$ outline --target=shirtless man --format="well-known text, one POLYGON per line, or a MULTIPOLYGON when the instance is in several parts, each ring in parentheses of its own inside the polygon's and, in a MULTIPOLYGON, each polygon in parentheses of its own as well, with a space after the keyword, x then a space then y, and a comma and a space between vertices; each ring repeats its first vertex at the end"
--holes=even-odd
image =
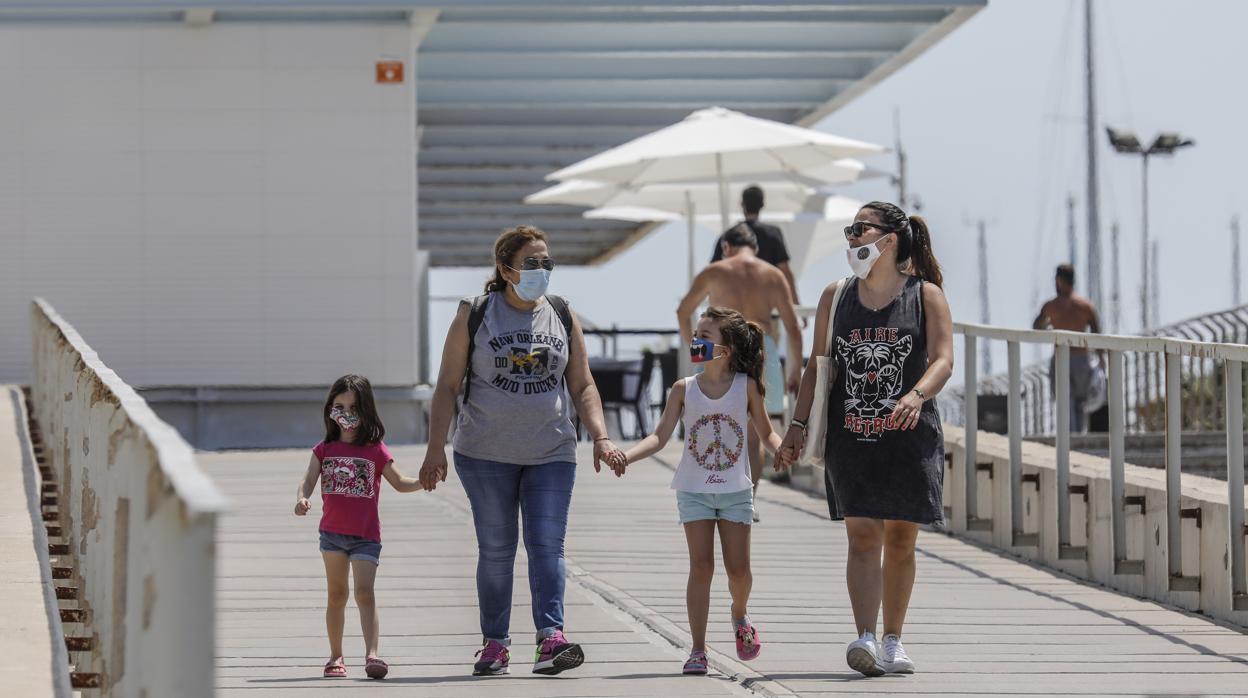
MULTIPOLYGON (((1057 267, 1055 283, 1057 296, 1044 304, 1033 323, 1033 328, 1043 330, 1048 329, 1100 333, 1099 317, 1096 308, 1089 300, 1074 293, 1075 271, 1071 265, 1064 264, 1057 267)), ((1072 433, 1082 433, 1087 425, 1084 407, 1088 397, 1092 371, 1087 350, 1072 347, 1070 352, 1071 414, 1070 426, 1072 433)), ((1055 366, 1051 363, 1051 384, 1056 385, 1055 366)))
MULTIPOLYGON (((720 238, 724 259, 709 265, 695 277, 691 288, 677 308, 678 325, 685 347, 692 341, 692 315, 704 299, 709 299, 709 305, 735 309, 747 319, 762 326, 765 336, 766 364, 764 370, 765 400, 769 414, 783 416, 786 393, 796 393, 802 378, 802 337, 788 282, 781 270, 757 256, 758 242, 749 225, 741 224, 730 229, 720 238), (779 311, 788 345, 788 376, 786 381, 780 361, 779 349, 773 336, 772 309, 779 311)), ((757 485, 764 463, 763 445, 751 427, 749 434, 749 451, 753 482, 757 485)))

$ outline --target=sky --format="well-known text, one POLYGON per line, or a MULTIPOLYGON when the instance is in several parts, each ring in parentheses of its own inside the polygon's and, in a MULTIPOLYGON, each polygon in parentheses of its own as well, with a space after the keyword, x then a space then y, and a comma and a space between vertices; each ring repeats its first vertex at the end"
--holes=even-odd
MULTIPOLYGON (((818 125, 821 130, 892 146, 894 109, 899 109, 911 191, 919 196, 946 279, 945 289, 955 321, 981 321, 975 220, 983 219, 987 227, 991 324, 1029 328, 1039 299, 1052 295, 1053 268, 1067 259, 1066 197, 1075 195, 1080 284, 1086 277, 1085 151, 1082 0, 989 0, 988 6, 930 50, 818 125)), ((1172 157, 1150 159, 1150 237, 1160 241, 1160 319, 1163 324, 1231 306, 1230 217, 1237 213, 1248 228, 1248 143, 1242 31, 1248 24, 1248 3, 1213 0, 1094 0, 1099 125, 1097 135, 1105 306, 1110 300, 1110 226, 1120 225, 1121 334, 1139 331, 1141 186, 1139 157, 1114 154, 1104 137, 1104 125, 1134 130, 1147 145, 1159 131, 1177 131, 1197 143, 1172 157)), ((675 326, 675 308, 686 287, 684 225, 668 225, 603 266, 559 269, 552 276, 551 291, 568 297, 576 310, 595 324, 628 327, 675 326)), ((813 266, 798 282, 802 302, 813 304, 828 283, 849 273, 844 257, 835 255, 813 266)), ((435 270, 430 279, 434 296, 462 296, 478 293, 487 270, 435 270)), ((896 200, 896 191, 886 178, 859 182, 838 192, 864 200, 896 200)), ((439 301, 431 310, 431 342, 437 355, 455 304, 439 301)), ((709 258, 717 231, 707 227, 698 234, 699 256, 709 258)), ((895 171, 894 155, 868 159, 871 167, 895 171)), ((995 371, 1005 370, 1005 347, 993 347, 995 371)), ((1111 310, 1103 307, 1103 324, 1109 328, 1111 310)))

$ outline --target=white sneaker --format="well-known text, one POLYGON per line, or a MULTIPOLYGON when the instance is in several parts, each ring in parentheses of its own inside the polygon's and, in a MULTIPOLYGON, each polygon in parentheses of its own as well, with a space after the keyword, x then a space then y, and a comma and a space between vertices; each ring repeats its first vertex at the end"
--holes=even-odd
POLYGON ((872 632, 864 632, 860 638, 849 644, 847 650, 846 659, 849 667, 869 677, 881 676, 886 673, 880 662, 876 638, 872 632))
POLYGON ((883 637, 883 650, 880 664, 887 673, 908 674, 914 674, 915 668, 913 661, 909 658, 899 637, 894 634, 888 634, 883 637))

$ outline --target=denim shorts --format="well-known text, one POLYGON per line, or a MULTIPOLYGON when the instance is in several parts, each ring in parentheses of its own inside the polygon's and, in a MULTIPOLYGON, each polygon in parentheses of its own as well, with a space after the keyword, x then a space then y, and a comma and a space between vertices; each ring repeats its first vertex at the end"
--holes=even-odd
POLYGON ((750 525, 753 520, 753 489, 749 488, 738 492, 722 493, 698 493, 679 491, 676 494, 680 524, 704 520, 723 520, 750 525))
POLYGON ((379 566, 379 559, 382 547, 382 543, 351 535, 320 531, 320 551, 343 553, 348 555, 349 560, 364 560, 379 566))

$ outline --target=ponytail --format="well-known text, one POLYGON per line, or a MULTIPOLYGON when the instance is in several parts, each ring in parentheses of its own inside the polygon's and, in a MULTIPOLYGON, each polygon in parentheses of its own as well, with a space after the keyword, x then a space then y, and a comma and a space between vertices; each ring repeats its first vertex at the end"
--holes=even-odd
POLYGON ((909 222, 911 243, 909 259, 915 276, 938 287, 943 289, 943 275, 939 263, 934 254, 931 242, 930 233, 925 221, 917 215, 910 215, 909 222))
POLYGON ((863 205, 862 209, 868 209, 877 213, 882 223, 889 232, 896 233, 898 242, 896 261, 900 270, 908 266, 913 275, 927 282, 943 288, 943 275, 939 264, 934 255, 929 230, 925 221, 917 215, 908 216, 896 205, 888 202, 874 201, 863 205))
POLYGON ((754 380, 761 396, 765 396, 766 387, 763 378, 765 359, 764 330, 758 323, 746 320, 742 314, 735 310, 721 307, 709 307, 702 315, 717 322, 724 344, 732 350, 732 362, 730 368, 733 372, 745 374, 754 380))

